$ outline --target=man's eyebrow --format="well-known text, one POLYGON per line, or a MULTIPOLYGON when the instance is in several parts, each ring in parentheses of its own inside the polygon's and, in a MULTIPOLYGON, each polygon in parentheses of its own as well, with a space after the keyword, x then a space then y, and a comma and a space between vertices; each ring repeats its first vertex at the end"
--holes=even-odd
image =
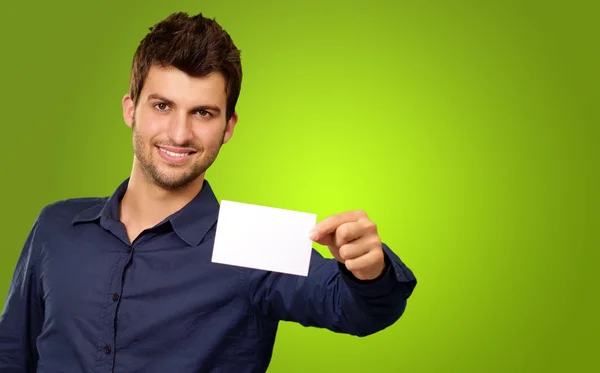
POLYGON ((173 101, 159 94, 155 93, 152 93, 148 95, 147 100, 151 100, 156 99, 162 101, 169 104, 173 104, 173 101))
MULTIPOLYGON (((161 95, 156 93, 153 93, 148 95, 147 100, 158 100, 162 101, 170 106, 176 106, 174 102, 171 100, 161 95)), ((217 106, 213 105, 200 105, 192 109, 192 112, 199 111, 199 110, 208 111, 212 111, 218 114, 222 113, 221 112, 221 109, 217 106)))

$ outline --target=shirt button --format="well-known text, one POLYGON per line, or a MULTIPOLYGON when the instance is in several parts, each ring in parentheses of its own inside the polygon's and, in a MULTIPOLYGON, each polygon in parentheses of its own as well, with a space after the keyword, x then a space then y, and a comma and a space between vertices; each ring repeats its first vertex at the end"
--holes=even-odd
POLYGON ((110 354, 111 350, 111 347, 109 345, 105 345, 104 348, 105 355, 106 354, 110 354))
POLYGON ((117 301, 119 300, 119 295, 116 293, 115 292, 112 296, 112 300, 116 302, 117 301))

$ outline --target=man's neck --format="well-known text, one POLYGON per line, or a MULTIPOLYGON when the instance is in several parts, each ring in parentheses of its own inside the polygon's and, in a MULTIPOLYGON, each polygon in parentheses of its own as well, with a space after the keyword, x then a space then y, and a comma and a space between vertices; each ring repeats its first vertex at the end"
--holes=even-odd
POLYGON ((175 190, 166 190, 147 181, 144 175, 133 172, 130 178, 127 189, 120 203, 120 219, 126 227, 131 242, 144 230, 152 227, 159 223, 169 216, 183 208, 186 205, 199 193, 202 187, 204 179, 204 174, 187 186, 183 188, 175 190))

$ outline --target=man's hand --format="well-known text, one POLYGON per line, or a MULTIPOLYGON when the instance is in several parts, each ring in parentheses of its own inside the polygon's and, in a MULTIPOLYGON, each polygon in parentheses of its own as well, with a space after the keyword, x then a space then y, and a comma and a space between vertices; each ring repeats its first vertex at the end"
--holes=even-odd
POLYGON ((367 280, 374 279, 381 275, 385 267, 384 253, 381 240, 378 234, 376 224, 370 220, 365 212, 358 210, 334 215, 324 219, 316 224, 311 231, 310 239, 317 243, 328 247, 335 259, 344 264, 349 271, 357 278, 361 280, 367 280))

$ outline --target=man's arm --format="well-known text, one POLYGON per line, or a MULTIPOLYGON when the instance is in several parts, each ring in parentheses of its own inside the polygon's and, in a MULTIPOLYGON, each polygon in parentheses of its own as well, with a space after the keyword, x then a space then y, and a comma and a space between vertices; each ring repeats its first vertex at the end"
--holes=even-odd
POLYGON ((417 283, 414 274, 387 245, 382 244, 386 263, 383 273, 379 277, 369 280, 359 280, 339 261, 325 258, 313 249, 308 277, 261 271, 249 271, 247 280, 251 288, 251 303, 260 313, 272 319, 297 322, 303 325, 324 328, 337 332, 359 336, 366 336, 382 330, 397 321, 405 311, 407 301, 417 283))
POLYGON ((36 263, 39 253, 36 236, 39 224, 39 218, 35 223, 28 236, 18 259, 9 288, 7 298, 0 319, 0 373, 25 373, 35 372, 38 358, 36 347, 36 338, 40 332, 43 320, 43 313, 39 283, 36 273, 36 263))

